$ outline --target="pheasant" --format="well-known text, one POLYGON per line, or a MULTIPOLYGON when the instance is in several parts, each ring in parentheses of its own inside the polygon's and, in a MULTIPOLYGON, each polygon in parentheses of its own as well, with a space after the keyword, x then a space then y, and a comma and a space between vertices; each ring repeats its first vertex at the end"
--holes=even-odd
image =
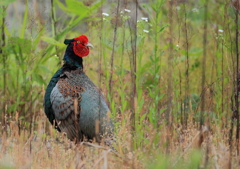
POLYGON ((85 35, 81 35, 73 39, 65 39, 64 43, 68 45, 64 57, 64 65, 54 74, 47 87, 44 99, 44 105, 45 113, 52 125, 53 125, 60 131, 66 133, 67 137, 71 140, 77 139, 81 141, 85 138, 90 139, 96 138, 99 143, 102 137, 107 137, 111 135, 113 131, 113 125, 109 116, 110 112, 105 100, 103 96, 97 87, 89 78, 83 71, 83 60, 82 58, 88 55, 90 50, 89 48, 93 47, 88 41, 88 37, 85 35))

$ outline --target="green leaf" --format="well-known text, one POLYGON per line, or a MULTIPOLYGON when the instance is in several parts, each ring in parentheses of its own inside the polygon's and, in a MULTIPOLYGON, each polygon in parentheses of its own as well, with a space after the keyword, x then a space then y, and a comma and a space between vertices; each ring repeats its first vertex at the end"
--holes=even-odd
POLYGON ((87 12, 88 12, 88 7, 86 7, 83 3, 83 2, 75 0, 66 0, 66 3, 67 7, 61 3, 57 1, 58 4, 60 8, 68 13, 70 13, 78 15, 85 17, 87 12))
POLYGON ((46 85, 46 83, 43 79, 41 75, 34 73, 32 75, 33 81, 35 81, 41 85, 44 85, 42 84, 46 85))
POLYGON ((65 46, 63 42, 61 43, 57 41, 53 38, 52 37, 42 36, 42 38, 41 39, 46 42, 50 44, 56 45, 62 47, 64 47, 65 46))
POLYGON ((167 108, 164 108, 160 109, 159 115, 160 114, 162 114, 166 109, 167 108))
POLYGON ((83 4, 83 2, 75 0, 66 0, 66 5, 67 3, 68 8, 71 12, 76 14, 78 15, 82 15, 87 12, 88 8, 83 4))
POLYGON ((44 72, 49 73, 53 73, 45 66, 40 64, 39 66, 38 64, 38 68, 44 72))
POLYGON ((91 6, 89 10, 91 11, 89 12, 91 12, 99 8, 104 1, 105 3, 105 0, 101 0, 103 1, 100 1, 96 3, 95 3, 91 6))
MULTIPOLYGON (((0 16, 1 18, 6 17, 7 13, 6 10, 7 10, 6 6, 4 9, 4 7, 0 5, 0 16)), ((2 23, 1 22, 1 24, 2 24, 2 23)))
POLYGON ((142 122, 146 117, 147 114, 143 114, 140 119, 141 124, 142 122))
POLYGON ((169 27, 169 25, 163 25, 165 26, 161 27, 157 33, 159 33, 163 31, 166 27, 169 27))
POLYGON ((39 43, 41 39, 42 34, 44 33, 44 29, 43 29, 39 31, 36 37, 33 42, 33 47, 36 48, 37 48, 39 43))
POLYGON ((0 6, 6 6, 15 1, 17 0, 1 0, 0 2, 0 6))
POLYGON ((15 49, 17 53, 30 53, 31 51, 32 46, 32 42, 31 40, 17 37, 12 37, 8 40, 8 44, 11 48, 12 50, 14 47, 14 51, 15 49))
POLYGON ((21 38, 24 38, 25 37, 25 33, 27 25, 27 20, 29 19, 28 15, 29 17, 29 11, 28 2, 27 0, 26 5, 24 16, 22 27, 21 32, 21 38))
POLYGON ((203 50, 201 47, 192 47, 189 51, 189 53, 197 55, 201 54, 203 50))

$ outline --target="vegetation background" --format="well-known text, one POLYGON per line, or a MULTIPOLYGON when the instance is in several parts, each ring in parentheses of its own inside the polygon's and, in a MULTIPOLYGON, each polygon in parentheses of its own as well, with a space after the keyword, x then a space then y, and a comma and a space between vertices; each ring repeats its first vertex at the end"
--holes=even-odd
POLYGON ((151 0, 147 1, 133 0, 96 1, 90 0, 79 1, 75 0, 53 0, 41 2, 36 0, 0 0, 0 19, 0 101, 1 122, 0 145, 0 168, 126 168, 149 168, 153 169, 180 168, 239 168, 240 163, 239 152, 239 92, 240 88, 239 63, 239 20, 240 0, 170 0, 151 0), (62 60, 66 47, 63 43, 64 39, 77 37, 81 34, 86 34, 94 47, 88 57, 84 58, 85 72, 102 90, 105 95, 112 113, 112 117, 115 123, 116 141, 114 145, 115 151, 103 145, 84 142, 79 145, 75 145, 62 134, 55 131, 49 123, 43 111, 43 98, 46 86, 54 73, 62 64, 62 60))

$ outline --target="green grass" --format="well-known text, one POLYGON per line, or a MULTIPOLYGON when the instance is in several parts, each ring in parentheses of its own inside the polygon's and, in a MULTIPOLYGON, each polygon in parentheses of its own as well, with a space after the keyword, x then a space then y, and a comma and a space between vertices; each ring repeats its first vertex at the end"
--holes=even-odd
MULTIPOLYGON (((9 28, 4 19, 8 14, 6 10, 7 6, 14 5, 16 1, 0 1, 1 11, 0 31, 1 35, 0 84, 0 99, 1 123, 2 131, 0 135, 0 168, 146 168, 217 168, 238 168, 239 160, 239 145, 236 132, 237 118, 232 118, 237 102, 235 98, 237 61, 235 8, 228 2, 221 0, 208 2, 207 21, 204 17, 206 1, 190 1, 186 3, 173 3, 171 7, 169 2, 162 0, 152 1, 140 5, 145 12, 148 21, 141 19, 141 12, 138 11, 138 23, 134 21, 135 11, 123 12, 125 8, 130 8, 130 3, 125 4, 120 0, 119 21, 115 16, 117 1, 110 3, 104 1, 90 2, 84 1, 66 0, 66 5, 57 0, 53 0, 50 18, 40 17, 45 16, 44 12, 40 13, 26 1, 24 16, 20 17, 22 25, 18 27, 9 28), (54 73, 61 65, 66 46, 62 43, 65 38, 73 38, 83 33, 87 35, 94 46, 88 57, 84 58, 84 68, 86 73, 103 92, 111 110, 117 138, 115 147, 116 153, 110 151, 108 147, 86 144, 74 145, 63 135, 52 128, 43 112, 43 98, 46 86, 54 73), (113 66, 110 61, 113 48, 114 33, 116 36, 113 66), (204 120, 204 132, 199 131, 200 119, 204 120), (207 38, 206 48, 202 47, 204 34, 207 38), (202 89, 203 70, 205 74, 205 83, 202 89), (104 11, 101 6, 108 6, 110 11, 104 11), (108 12, 110 16, 103 16, 101 12, 108 12), (83 25, 88 29, 85 33, 81 29, 83 25), (117 21, 117 32, 113 31, 117 21), (49 24, 46 20, 57 21, 49 24), (202 67, 205 60, 206 64, 204 71, 202 67), (108 83, 112 73, 112 83, 108 83), (203 29, 206 20, 207 30, 203 29), (202 58, 206 51, 206 60, 202 58), (60 15, 55 14, 60 10, 60 15)), ((20 18, 16 11, 13 18, 20 18)))

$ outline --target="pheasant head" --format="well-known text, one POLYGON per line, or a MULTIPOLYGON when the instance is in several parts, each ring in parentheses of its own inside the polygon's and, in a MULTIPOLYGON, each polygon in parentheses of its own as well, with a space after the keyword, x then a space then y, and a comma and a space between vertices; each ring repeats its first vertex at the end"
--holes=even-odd
POLYGON ((85 35, 81 35, 73 39, 65 39, 64 43, 67 45, 72 44, 71 46, 72 46, 74 54, 80 57, 84 57, 88 55, 90 50, 89 48, 94 46, 90 43, 89 44, 88 37, 85 35))

